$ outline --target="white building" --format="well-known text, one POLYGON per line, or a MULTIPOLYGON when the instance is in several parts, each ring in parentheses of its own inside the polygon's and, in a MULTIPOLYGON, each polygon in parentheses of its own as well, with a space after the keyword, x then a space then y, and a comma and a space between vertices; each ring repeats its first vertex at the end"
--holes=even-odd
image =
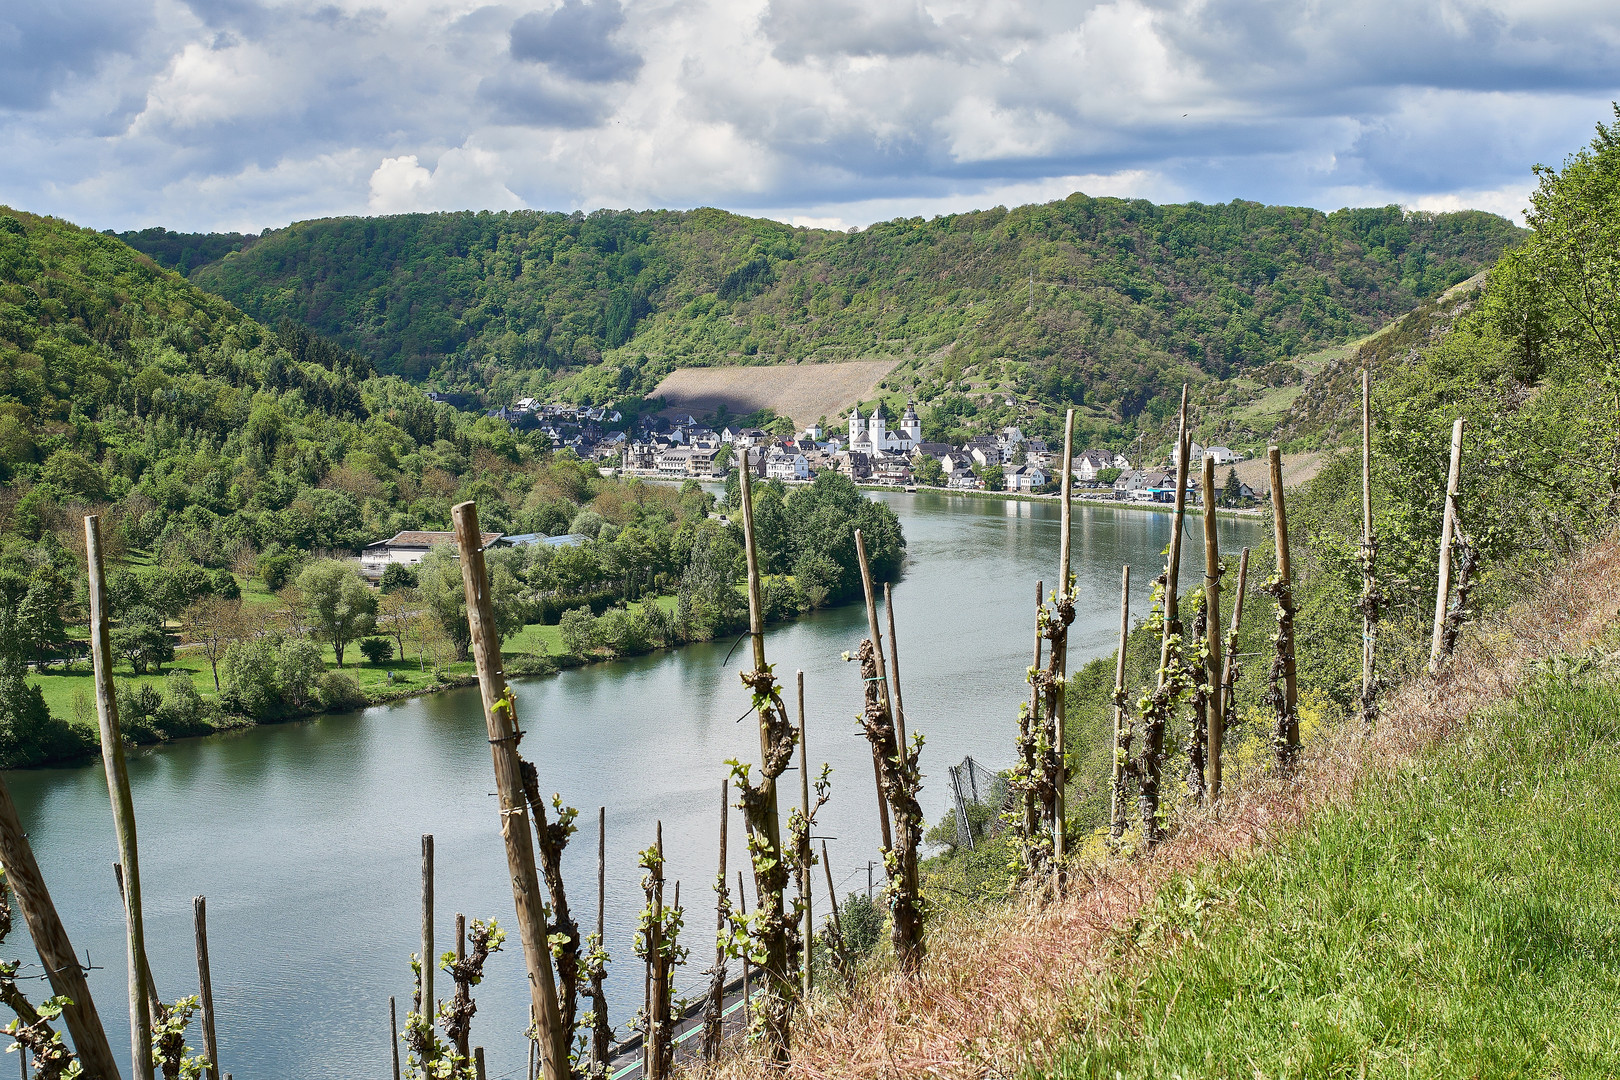
POLYGON ((909 455, 914 446, 921 441, 921 422, 916 412, 914 403, 909 401, 898 430, 889 431, 880 405, 870 417, 862 418, 858 405, 852 409, 849 419, 849 450, 870 455, 881 452, 909 455))
POLYGON ((1045 471, 1038 466, 1026 465, 1007 469, 1004 475, 1005 490, 1015 492, 1029 492, 1048 483, 1049 478, 1045 471))
MULTIPOLYGON (((379 580, 388 566, 392 564, 411 566, 419 564, 433 547, 443 545, 456 546, 456 535, 452 532, 422 531, 401 531, 392 538, 367 545, 360 556, 360 569, 363 576, 379 580)), ((502 538, 502 533, 484 532, 481 537, 484 548, 495 546, 502 538)))
POLYGON ((810 476, 808 459, 801 453, 789 453, 782 451, 773 451, 766 460, 766 479, 793 480, 808 480, 810 476))

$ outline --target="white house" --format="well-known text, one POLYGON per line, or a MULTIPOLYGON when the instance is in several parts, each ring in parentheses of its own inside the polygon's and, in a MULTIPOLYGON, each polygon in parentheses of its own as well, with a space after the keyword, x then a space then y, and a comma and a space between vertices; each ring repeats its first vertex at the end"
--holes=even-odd
POLYGON ((1214 455, 1216 465, 1221 466, 1234 464, 1242 460, 1241 456, 1224 446, 1211 446, 1206 449, 1204 453, 1214 455))
POLYGON ((1048 483, 1050 478, 1039 466, 1025 465, 1007 469, 1004 474, 1005 490, 1015 492, 1029 492, 1048 483))
MULTIPOLYGON (((360 569, 363 576, 379 580, 388 566, 392 564, 411 566, 419 564, 434 546, 445 545, 456 546, 456 535, 452 532, 422 531, 401 531, 391 538, 366 545, 360 557, 360 569)), ((494 547, 502 538, 502 533, 486 532, 480 535, 484 548, 494 547)))
POLYGON ((808 460, 803 453, 789 453, 782 451, 773 451, 766 460, 766 479, 793 480, 807 480, 811 477, 808 460))

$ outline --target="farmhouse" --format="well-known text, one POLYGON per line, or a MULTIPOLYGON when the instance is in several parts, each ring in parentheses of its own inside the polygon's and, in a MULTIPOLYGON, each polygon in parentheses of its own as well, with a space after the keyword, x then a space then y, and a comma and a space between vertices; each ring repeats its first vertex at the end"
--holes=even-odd
MULTIPOLYGON (((363 549, 360 559, 361 574, 369 578, 380 579, 389 564, 409 566, 419 564, 434 546, 448 545, 454 547, 457 541, 454 532, 420 531, 401 531, 391 538, 371 544, 363 549)), ((502 533, 484 532, 481 537, 484 548, 495 547, 502 538, 502 533)))

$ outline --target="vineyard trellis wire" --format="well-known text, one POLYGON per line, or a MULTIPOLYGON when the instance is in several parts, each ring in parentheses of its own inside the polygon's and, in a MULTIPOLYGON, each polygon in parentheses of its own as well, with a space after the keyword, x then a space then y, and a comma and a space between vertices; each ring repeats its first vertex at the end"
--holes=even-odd
POLYGON ((1007 780, 978 762, 969 754, 960 764, 948 767, 958 845, 973 851, 975 844, 975 828, 979 839, 987 839, 999 833, 1006 823, 1003 816, 1010 794, 1007 780), (990 812, 975 814, 971 811, 971 807, 982 807, 990 812))

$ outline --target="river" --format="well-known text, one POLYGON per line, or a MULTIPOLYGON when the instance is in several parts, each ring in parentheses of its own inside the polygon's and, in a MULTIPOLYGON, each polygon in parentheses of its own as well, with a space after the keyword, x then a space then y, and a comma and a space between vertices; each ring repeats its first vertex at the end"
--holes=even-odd
MULTIPOLYGON (((133 751, 129 765, 138 819, 148 950, 158 990, 168 1001, 196 991, 190 898, 206 893, 221 1066, 240 1080, 382 1080, 389 1075, 388 997, 396 994, 402 1019, 413 991, 408 956, 419 947, 419 835, 436 835, 437 950, 452 947, 454 913, 496 918, 512 932, 506 951, 490 959, 471 1038, 486 1047, 490 1078, 522 1076, 528 996, 494 801, 490 758, 476 690, 457 690, 364 710, 133 751)), ((711 958, 719 783, 728 757, 758 762, 758 739, 738 673, 749 651, 727 640, 516 683, 525 754, 537 762, 544 792, 557 791, 582 814, 564 869, 577 919, 594 921, 597 806, 606 806, 608 938, 612 1021, 621 1029, 640 1002, 643 978, 630 941, 643 902, 636 856, 663 821, 668 879, 681 881, 692 959, 676 983, 694 989, 711 958)), ((894 507, 908 539, 908 558, 894 595, 908 727, 925 735, 923 804, 930 824, 949 808, 944 768, 970 754, 993 769, 1008 766, 1031 647, 1033 583, 1056 578, 1058 522, 1055 504, 897 491, 873 495, 894 507)), ((111 869, 116 852, 103 771, 97 766, 11 773, 7 778, 68 932, 93 965, 91 987, 113 1046, 128 1068, 121 911, 111 869)), ((871 758, 854 720, 861 699, 858 669, 840 658, 865 635, 865 609, 853 604, 773 628, 766 653, 785 683, 804 670, 811 761, 832 763, 833 796, 818 820, 842 892, 866 888, 867 862, 879 857, 871 758)), ((1140 617, 1171 530, 1170 514, 1082 504, 1075 509, 1074 558, 1080 603, 1071 638, 1071 668, 1114 649, 1121 563, 1132 564, 1133 620, 1140 617)), ((1258 520, 1220 520, 1223 552, 1262 540, 1258 520)), ((1189 520, 1183 588, 1203 572, 1198 519, 1189 520)), ((734 810, 729 866, 744 866, 742 832, 734 810)), ((8 954, 27 949, 20 918, 8 954)), ((37 1001, 44 984, 22 984, 37 1001)), ((783 779, 796 800, 796 773, 783 779)))

